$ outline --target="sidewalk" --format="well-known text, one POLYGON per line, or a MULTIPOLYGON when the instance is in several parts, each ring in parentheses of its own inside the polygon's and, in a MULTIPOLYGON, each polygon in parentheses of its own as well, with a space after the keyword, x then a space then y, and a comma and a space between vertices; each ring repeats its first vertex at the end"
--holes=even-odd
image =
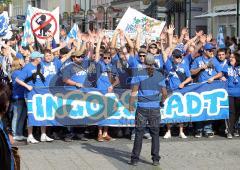
POLYGON ((99 143, 95 140, 91 140, 87 142, 73 141, 75 142, 68 143, 61 141, 55 141, 52 143, 42 143, 35 145, 20 146, 21 162, 21 169, 23 170, 27 169, 40 170, 50 170, 54 169, 59 170, 95 169, 103 169, 107 170, 120 169, 164 169, 169 170, 173 169, 180 170, 187 170, 185 169, 198 170, 213 169, 220 170, 225 169, 234 170, 239 169, 240 155, 240 137, 229 140, 225 138, 216 136, 214 139, 208 139, 204 138, 199 140, 192 138, 185 140, 181 140, 176 137, 167 141, 161 138, 161 148, 160 153, 161 157, 160 167, 155 167, 151 165, 150 149, 151 145, 150 141, 144 140, 143 148, 141 154, 141 160, 138 166, 134 167, 127 164, 130 157, 133 142, 127 139, 119 139, 115 141, 107 143, 99 143))

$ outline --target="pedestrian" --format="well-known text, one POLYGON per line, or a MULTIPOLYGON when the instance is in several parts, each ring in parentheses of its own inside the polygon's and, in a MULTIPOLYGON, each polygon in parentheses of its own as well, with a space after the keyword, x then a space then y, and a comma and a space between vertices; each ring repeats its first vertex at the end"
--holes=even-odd
POLYGON ((229 105, 229 110, 230 114, 229 115, 229 119, 227 122, 228 127, 227 130, 227 138, 231 139, 233 134, 234 137, 238 137, 239 135, 238 130, 236 127, 237 124, 240 117, 240 90, 239 92, 240 84, 240 56, 239 52, 234 52, 234 53, 230 55, 228 66, 223 69, 224 76, 226 79, 227 85, 228 85, 229 105))
POLYGON ((130 98, 129 105, 129 111, 134 111, 134 100, 136 96, 138 96, 136 113, 135 120, 135 137, 134 144, 129 164, 136 166, 138 162, 142 146, 142 142, 144 133, 144 128, 149 125, 150 134, 152 138, 151 152, 153 165, 158 167, 160 158, 159 151, 160 146, 159 139, 160 110, 160 105, 159 96, 162 92, 163 103, 167 94, 165 84, 165 79, 161 73, 158 69, 154 69, 155 59, 153 55, 148 53, 145 58, 144 67, 133 75, 132 82, 133 85, 130 98))

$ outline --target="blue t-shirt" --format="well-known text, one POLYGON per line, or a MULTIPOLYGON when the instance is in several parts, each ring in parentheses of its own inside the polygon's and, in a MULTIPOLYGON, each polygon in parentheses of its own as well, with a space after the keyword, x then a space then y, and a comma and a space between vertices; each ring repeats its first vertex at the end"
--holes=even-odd
POLYGON ((228 60, 226 58, 224 61, 220 61, 219 59, 219 63, 222 69, 222 70, 227 69, 228 65, 228 60))
MULTIPOLYGON (((21 71, 21 73, 16 77, 19 79, 23 81, 24 81, 28 78, 32 76, 33 73, 36 73, 37 69, 37 66, 35 66, 31 63, 28 63, 28 64, 24 66, 24 67, 21 71)), ((36 81, 34 84, 33 80, 28 81, 27 84, 31 86, 35 86, 40 87, 46 86, 44 81, 43 83, 39 75, 36 76, 36 77, 36 81)), ((43 75, 43 69, 42 66, 40 71, 43 75)))
POLYGON ((48 63, 49 62, 43 61, 42 60, 41 65, 43 69, 44 74, 43 74, 45 78, 46 81, 45 82, 46 86, 50 86, 51 83, 51 85, 55 84, 50 82, 55 80, 52 79, 55 79, 57 74, 58 74, 62 65, 61 59, 60 61, 58 58, 54 58, 53 61, 48 63))
POLYGON ((238 97, 240 97, 240 66, 232 67, 234 66, 228 65, 226 66, 228 67, 224 67, 223 72, 223 73, 227 80, 228 90, 228 92, 229 96, 238 97))
POLYGON ((111 74, 114 76, 118 76, 117 70, 115 65, 110 64, 112 63, 107 64, 103 61, 101 60, 96 64, 97 74, 97 88, 103 93, 107 93, 108 88, 111 86, 111 82, 110 82, 108 74, 110 73, 111 74))
POLYGON ((17 83, 16 81, 16 77, 17 77, 21 74, 21 70, 16 70, 12 73, 11 78, 12 76, 12 88, 13 86, 12 97, 14 99, 24 99, 24 94, 25 88, 17 83))
POLYGON ((82 63, 80 64, 78 64, 74 62, 72 63, 65 67, 65 68, 62 73, 62 78, 65 79, 70 79, 75 82, 80 83, 84 85, 84 87, 90 87, 90 83, 87 78, 88 71, 87 69, 83 67, 82 63))
POLYGON ((64 63, 63 61, 62 66, 60 70, 62 71, 62 70, 70 64, 74 62, 73 61, 71 58, 68 58, 64 63))
POLYGON ((206 65, 212 66, 208 68, 199 72, 198 80, 196 81, 201 82, 207 81, 210 78, 214 76, 218 73, 222 71, 222 69, 218 61, 215 57, 211 58, 207 58, 203 56, 200 56, 196 58, 193 62, 191 66, 191 70, 194 69, 196 69, 200 67, 205 64, 206 65))
POLYGON ((136 56, 129 56, 128 60, 127 61, 130 69, 131 68, 143 68, 143 65, 140 60, 138 55, 134 55, 136 56))
POLYGON ((182 65, 183 64, 187 66, 188 66, 189 69, 193 61, 192 54, 187 54, 189 55, 184 56, 182 61, 182 65))
POLYGON ((155 62, 158 69, 163 69, 164 64, 162 54, 160 54, 154 57, 155 58, 155 62))
POLYGON ((138 93, 138 99, 137 106, 143 108, 160 108, 160 102, 159 97, 161 88, 165 87, 165 81, 164 77, 161 73, 160 71, 155 69, 153 73, 153 76, 149 77, 146 69, 142 69, 141 71, 137 72, 136 73, 132 79, 132 84, 137 85, 139 86, 138 93))
POLYGON ((165 64, 166 70, 168 72, 168 76, 169 88, 172 90, 178 89, 179 85, 185 80, 187 79, 185 78, 191 77, 191 74, 188 66, 182 63, 176 65, 170 60, 172 59, 168 59, 165 64))
POLYGON ((122 61, 119 55, 120 54, 116 54, 112 59, 111 63, 116 67, 118 75, 119 75, 120 87, 122 88, 126 88, 126 89, 130 88, 130 68, 128 68, 128 66, 127 61, 122 61))

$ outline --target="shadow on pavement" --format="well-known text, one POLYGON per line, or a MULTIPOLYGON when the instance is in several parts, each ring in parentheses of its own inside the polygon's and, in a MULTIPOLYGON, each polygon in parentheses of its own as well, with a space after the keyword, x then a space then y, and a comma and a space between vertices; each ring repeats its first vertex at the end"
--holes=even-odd
MULTIPOLYGON (((107 157, 112 158, 119 161, 124 163, 127 164, 130 159, 130 157, 131 153, 129 152, 128 152, 114 148, 101 146, 95 146, 91 144, 87 143, 82 143, 82 148, 83 148, 91 152, 98 153, 107 157)), ((152 165, 153 164, 144 160, 140 159, 139 162, 150 165, 152 165)))

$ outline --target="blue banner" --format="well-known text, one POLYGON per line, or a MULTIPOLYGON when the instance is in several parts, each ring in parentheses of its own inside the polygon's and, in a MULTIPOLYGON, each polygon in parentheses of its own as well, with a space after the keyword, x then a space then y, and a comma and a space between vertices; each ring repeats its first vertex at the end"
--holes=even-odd
MULTIPOLYGON (((130 94, 130 90, 117 89, 112 93, 102 94, 96 89, 77 89, 74 87, 35 87, 32 91, 27 94, 28 117, 29 121, 29 126, 54 126, 79 125, 122 126, 134 126, 134 121, 135 115, 128 110, 128 106, 130 94)), ((224 82, 216 81, 211 84, 205 83, 190 85, 182 89, 171 94, 164 103, 164 108, 161 109, 161 116, 162 120, 161 123, 169 123, 190 122, 208 120, 227 119, 229 115, 228 96, 225 83, 224 82)))

